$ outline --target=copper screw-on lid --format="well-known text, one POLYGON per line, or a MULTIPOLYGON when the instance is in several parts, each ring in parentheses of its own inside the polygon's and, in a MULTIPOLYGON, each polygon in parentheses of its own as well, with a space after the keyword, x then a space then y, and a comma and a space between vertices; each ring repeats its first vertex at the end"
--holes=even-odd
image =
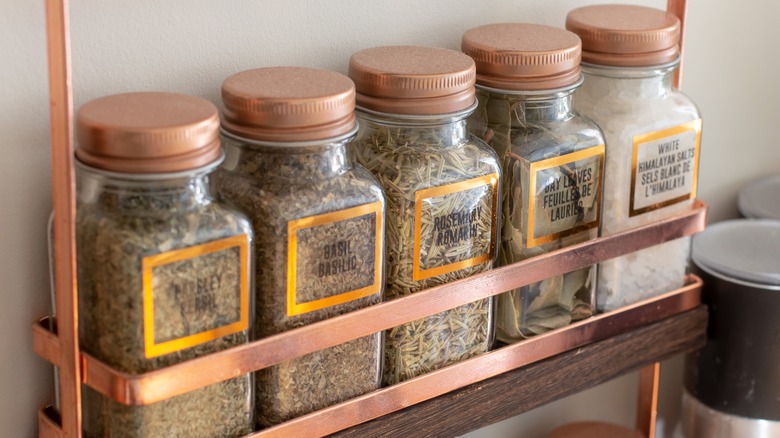
POLYGON ((414 46, 387 46, 365 49, 356 53, 351 57, 349 65, 349 75, 356 84, 358 106, 373 111, 396 114, 420 115, 443 114, 465 110, 475 103, 475 66, 473 60, 464 54, 450 49, 414 46))
POLYGON ((679 57, 680 21, 673 13, 651 8, 629 5, 596 5, 578 8, 571 11, 566 18, 566 28, 580 36, 583 48, 582 61, 588 63, 611 66, 635 67, 658 65, 674 61, 679 57))
POLYGON ((539 90, 560 88, 578 82, 580 75, 581 42, 578 36, 566 30, 542 25, 514 23, 484 25, 471 29, 463 34, 461 47, 463 52, 472 57, 476 64, 477 74, 476 81, 479 85, 506 90, 539 90))
POLYGON ((224 105, 223 128, 230 133, 250 139, 275 142, 288 142, 322 140, 343 135, 353 131, 356 125, 354 114, 355 100, 355 87, 351 80, 342 74, 330 71, 303 67, 269 67, 244 71, 228 77, 222 84, 222 97, 224 105))
POLYGON ((153 92, 139 92, 106 96, 86 103, 78 110, 77 121, 78 147, 76 151, 77 158, 83 163, 96 168, 123 173, 167 173, 194 169, 213 163, 221 157, 218 110, 211 102, 198 97, 173 93, 153 92))

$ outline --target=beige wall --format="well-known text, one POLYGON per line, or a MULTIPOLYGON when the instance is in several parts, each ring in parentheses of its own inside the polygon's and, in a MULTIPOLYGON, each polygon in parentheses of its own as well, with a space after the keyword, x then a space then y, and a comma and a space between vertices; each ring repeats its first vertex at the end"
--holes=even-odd
MULTIPOLYGON (((306 65, 344 71, 349 55, 362 47, 385 44, 424 44, 458 48, 460 34, 469 27, 490 22, 525 21, 561 26, 568 9, 596 1, 576 0, 394 0, 333 0, 329 1, 213 0, 72 0, 71 12, 75 105, 101 95, 132 90, 166 90, 196 94, 217 102, 220 81, 227 75, 246 68, 273 65, 306 65)), ((47 91, 43 0, 3 0, 0 4, 0 195, 3 206, 0 238, 0 364, 0 435, 11 437, 35 436, 35 409, 52 398, 50 368, 31 352, 30 323, 47 312, 48 302, 45 226, 50 204, 47 91)), ((747 3, 723 0, 691 0, 684 88, 701 107, 705 122, 699 195, 710 204, 713 221, 735 216, 735 194, 740 185, 756 177, 780 172, 780 154, 771 129, 780 123, 778 104, 780 87, 774 77, 780 66, 777 54, 780 32, 773 24, 780 15, 780 4, 772 0, 757 0, 747 3), (750 4, 750 11, 735 12, 743 4, 750 4)), ((487 437, 538 436, 558 424, 572 419, 601 418, 629 424, 634 420, 635 374, 551 405, 472 435, 487 437)), ((666 379, 664 413, 672 416, 676 408, 679 362, 675 361, 666 379)), ((663 8, 664 0, 645 0, 631 2, 663 8)))

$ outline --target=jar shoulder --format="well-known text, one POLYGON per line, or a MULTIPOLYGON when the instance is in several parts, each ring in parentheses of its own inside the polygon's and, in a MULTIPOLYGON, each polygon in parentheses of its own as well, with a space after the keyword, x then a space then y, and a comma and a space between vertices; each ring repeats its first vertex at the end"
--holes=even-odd
POLYGON ((575 109, 593 120, 602 128, 608 142, 611 136, 620 135, 637 135, 672 127, 700 119, 701 115, 697 106, 689 97, 680 92, 675 91, 662 99, 654 99, 641 101, 628 99, 620 100, 600 99, 584 94, 582 99, 575 100, 574 105, 575 109))
POLYGON ((385 196, 382 188, 374 176, 362 166, 354 165, 337 174, 319 178, 303 178, 292 181, 288 179, 276 179, 270 174, 260 180, 249 175, 234 172, 222 171, 215 186, 219 196, 228 200, 240 210, 246 213, 255 223, 261 221, 267 224, 276 223, 283 225, 290 220, 326 213, 369 203, 380 202, 384 208, 385 196))
POLYGON ((96 204, 80 207, 77 216, 77 234, 81 245, 87 247, 93 244, 105 244, 122 248, 126 253, 147 254, 156 253, 193 246, 237 235, 247 235, 250 241, 253 237, 253 230, 248 217, 236 209, 217 202, 212 201, 181 211, 119 211, 96 204))
POLYGON ((551 157, 555 157, 572 153, 605 144, 605 136, 599 125, 588 117, 575 112, 569 119, 552 123, 534 123, 521 127, 510 129, 511 147, 506 150, 516 158, 520 158, 532 162, 537 162, 551 157))

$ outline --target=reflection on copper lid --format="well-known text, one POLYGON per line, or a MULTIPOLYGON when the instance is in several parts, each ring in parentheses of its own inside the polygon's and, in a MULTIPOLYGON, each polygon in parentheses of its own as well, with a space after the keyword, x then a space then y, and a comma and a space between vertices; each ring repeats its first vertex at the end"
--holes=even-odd
POLYGON ((222 87, 222 97, 224 105, 223 127, 233 134, 260 141, 286 142, 320 140, 344 135, 354 130, 355 87, 351 80, 343 74, 325 70, 302 67, 269 67, 244 71, 233 75, 224 80, 222 87))
POLYGON ((616 66, 647 66, 663 64, 673 61, 679 56, 680 21, 673 13, 647 7, 628 5, 595 5, 574 9, 567 15, 566 28, 580 36, 583 48, 583 62, 616 66))
POLYGON ((464 32, 461 45, 463 52, 475 59, 477 71, 477 83, 489 87, 511 90, 534 90, 559 88, 578 82, 580 75, 581 44, 577 35, 565 30, 544 25, 513 23, 483 25, 464 32))
POLYGON ((351 57, 349 65, 349 75, 356 83, 358 105, 366 109, 382 112, 404 114, 442 114, 459 111, 469 108, 474 102, 475 65, 472 59, 462 53, 448 49, 416 46, 386 46, 366 49, 356 53, 351 57))
POLYGON ((87 102, 78 110, 77 121, 78 148, 75 155, 84 164, 106 170, 128 173, 161 173, 174 172, 198 168, 218 160, 221 155, 219 139, 219 120, 217 108, 208 101, 198 97, 174 93, 154 92, 138 92, 106 96, 87 102))

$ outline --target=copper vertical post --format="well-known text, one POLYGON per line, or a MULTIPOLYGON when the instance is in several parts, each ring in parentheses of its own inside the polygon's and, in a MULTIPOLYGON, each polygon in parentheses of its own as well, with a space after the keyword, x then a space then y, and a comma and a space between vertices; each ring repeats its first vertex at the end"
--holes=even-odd
POLYGON ((667 11, 672 13, 678 17, 681 25, 680 32, 680 65, 674 73, 673 80, 673 87, 677 89, 681 88, 683 76, 683 66, 685 42, 685 36, 687 13, 687 0, 667 0, 667 11))
POLYGON ((68 21, 68 0, 45 0, 46 13, 50 104, 50 125, 54 222, 54 237, 55 286, 57 293, 57 303, 58 335, 60 343, 60 383, 62 430, 65 437, 74 438, 81 436, 81 426, 80 359, 78 341, 78 318, 75 240, 75 178, 73 164, 73 109, 70 62, 70 47, 68 21))
MULTIPOLYGON (((637 428, 648 438, 654 438, 655 434, 660 373, 660 363, 657 362, 640 370, 640 375, 637 417, 637 428)), ((687 14, 687 0, 667 0, 667 10, 679 18, 680 22, 680 65, 673 74, 672 86, 677 89, 681 89, 685 42, 685 29, 687 14)))
POLYGON ((637 419, 637 429, 641 432, 648 438, 654 438, 655 434, 657 413, 657 407, 659 388, 661 362, 657 362, 641 369, 639 373, 639 389, 637 419))

